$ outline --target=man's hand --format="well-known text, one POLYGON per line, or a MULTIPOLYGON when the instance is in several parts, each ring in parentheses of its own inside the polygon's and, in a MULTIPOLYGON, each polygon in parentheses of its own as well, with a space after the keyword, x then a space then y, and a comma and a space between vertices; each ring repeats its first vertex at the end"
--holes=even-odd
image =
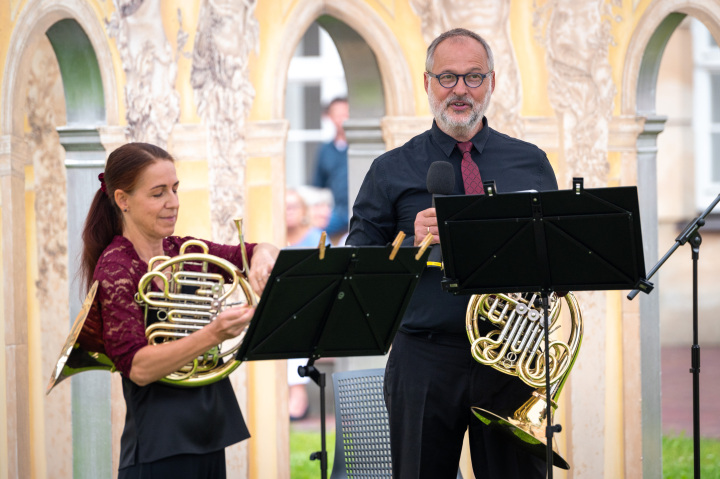
POLYGON ((431 244, 439 243, 439 231, 437 221, 436 211, 435 208, 428 208, 428 209, 421 211, 417 214, 414 226, 414 231, 415 235, 414 242, 414 246, 419 246, 423 239, 430 233, 434 236, 433 237, 431 244))

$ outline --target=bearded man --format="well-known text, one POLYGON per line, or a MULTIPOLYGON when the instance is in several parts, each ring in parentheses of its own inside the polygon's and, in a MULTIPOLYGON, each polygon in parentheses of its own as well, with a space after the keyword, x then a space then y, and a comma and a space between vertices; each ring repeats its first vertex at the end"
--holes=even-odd
MULTIPOLYGON (((512 441, 485 425, 472 414, 471 407, 476 406, 493 411, 513 411, 530 397, 533 390, 518 379, 476 362, 471 355, 465 327, 465 313, 469 297, 444 292, 441 287, 442 269, 428 264, 412 296, 393 343, 386 367, 384 393, 389 414, 393 478, 456 478, 464 435, 468 431, 473 470, 476 478, 542 478, 546 472, 544 462, 517 448, 512 441)), ((557 190, 556 178, 545 153, 534 145, 509 137, 490 128, 484 115, 496 83, 492 51, 484 38, 466 29, 453 29, 438 36, 427 49, 424 85, 434 118, 431 129, 413 138, 407 143, 376 158, 368 171, 355 202, 346 245, 388 245, 401 230, 406 234, 405 244, 418 246, 428 233, 433 233, 433 243, 439 243, 437 218, 426 184, 431 163, 442 160, 451 163, 455 172, 454 194, 482 194, 482 180, 494 180, 498 191, 503 193, 526 190, 557 190), (464 180, 474 178, 474 186, 464 180)))

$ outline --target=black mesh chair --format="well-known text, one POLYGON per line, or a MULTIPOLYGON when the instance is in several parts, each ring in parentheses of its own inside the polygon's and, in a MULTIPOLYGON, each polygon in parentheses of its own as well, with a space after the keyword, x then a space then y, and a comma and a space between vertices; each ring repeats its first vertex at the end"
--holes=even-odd
POLYGON ((392 478, 388 417, 383 395, 384 368, 372 369, 332 373, 334 395, 336 439, 334 461, 330 479, 381 478, 392 478))
MULTIPOLYGON (((343 479, 370 478, 375 479, 392 478, 389 424, 383 393, 384 368, 332 373, 334 395, 336 440, 333 466, 330 479, 343 479)), ((456 479, 463 479, 459 469, 456 479)))

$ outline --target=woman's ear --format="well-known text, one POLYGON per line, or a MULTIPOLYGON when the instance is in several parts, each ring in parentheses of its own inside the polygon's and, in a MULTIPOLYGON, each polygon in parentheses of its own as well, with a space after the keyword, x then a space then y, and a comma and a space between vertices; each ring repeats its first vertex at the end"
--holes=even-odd
POLYGON ((127 210, 127 206, 128 200, 127 195, 123 190, 117 189, 116 189, 114 193, 114 196, 115 202, 120 209, 120 210, 125 211, 127 210))

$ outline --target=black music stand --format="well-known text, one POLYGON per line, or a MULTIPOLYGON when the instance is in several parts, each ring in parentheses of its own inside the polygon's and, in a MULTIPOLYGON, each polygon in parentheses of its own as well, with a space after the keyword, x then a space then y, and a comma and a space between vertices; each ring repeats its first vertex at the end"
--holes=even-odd
POLYGON ((327 458, 325 436, 325 375, 317 370, 313 364, 317 358, 372 355, 383 355, 388 352, 403 315, 426 262, 427 250, 416 259, 419 249, 413 247, 368 246, 319 249, 281 249, 245 338, 235 357, 243 361, 301 358, 308 357, 308 364, 299 368, 300 376, 309 376, 320 388, 321 412, 321 451, 312 454, 310 460, 320 459, 322 479, 327 478, 327 458))
MULTIPOLYGON (((543 295, 545 328, 547 332, 548 296, 552 291, 574 291, 632 289, 645 278, 645 270, 636 187, 584 189, 582 178, 574 178, 572 189, 559 191, 437 197, 435 201, 445 270, 444 289, 455 294, 539 292, 543 295)), ((561 427, 551 425, 551 397, 547 401, 546 455, 548 477, 552 478, 553 451, 552 436, 561 427)), ((547 364, 549 335, 545 335, 545 351, 547 364)), ((546 392, 551 392, 549 376, 546 375, 546 392)), ((530 451, 539 455, 536 447, 530 451)))

